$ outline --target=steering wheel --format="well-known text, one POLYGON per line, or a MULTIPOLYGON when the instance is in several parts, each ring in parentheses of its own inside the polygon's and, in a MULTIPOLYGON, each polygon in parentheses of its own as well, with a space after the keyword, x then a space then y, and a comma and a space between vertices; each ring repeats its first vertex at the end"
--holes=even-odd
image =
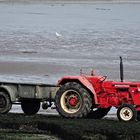
POLYGON ((107 76, 103 76, 97 80, 96 83, 101 83, 106 80, 107 76))

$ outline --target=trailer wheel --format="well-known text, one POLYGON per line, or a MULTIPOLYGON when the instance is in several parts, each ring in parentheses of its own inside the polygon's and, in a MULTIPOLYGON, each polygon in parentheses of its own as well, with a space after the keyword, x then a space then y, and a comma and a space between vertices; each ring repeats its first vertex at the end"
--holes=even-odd
POLYGON ((2 91, 0 91, 0 114, 5 114, 9 112, 12 106, 12 104, 10 98, 7 94, 8 93, 6 93, 2 91))
POLYGON ((105 116, 106 116, 109 111, 110 111, 111 107, 107 108, 98 108, 95 110, 91 110, 87 116, 88 118, 97 119, 101 119, 105 116))
POLYGON ((90 111, 92 104, 92 99, 88 91, 81 85, 75 82, 69 82, 61 86, 57 92, 55 102, 56 100, 56 107, 58 112, 63 116, 67 118, 79 118, 87 116, 87 115, 90 111))
POLYGON ((117 116, 120 121, 126 121, 124 122, 131 121, 132 121, 136 119, 137 117, 137 113, 135 109, 132 105, 128 104, 123 104, 125 105, 120 106, 117 111, 117 116))
POLYGON ((39 111, 40 107, 40 101, 36 100, 24 100, 22 101, 21 102, 21 107, 23 111, 26 115, 33 115, 37 113, 39 111))

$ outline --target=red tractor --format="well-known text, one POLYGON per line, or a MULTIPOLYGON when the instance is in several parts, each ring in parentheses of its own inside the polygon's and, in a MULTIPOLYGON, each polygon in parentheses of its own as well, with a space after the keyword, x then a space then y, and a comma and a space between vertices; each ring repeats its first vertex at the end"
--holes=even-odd
POLYGON ((60 80, 59 80, 58 84, 60 87, 56 94, 56 98, 55 99, 57 111, 63 116, 67 118, 76 118, 87 117, 91 117, 95 119, 100 119, 104 117, 108 113, 112 106, 117 108, 117 116, 119 120, 123 121, 140 120, 140 82, 124 82, 123 79, 123 65, 121 56, 120 58, 120 75, 121 81, 119 82, 106 80, 107 76, 100 76, 96 75, 93 73, 89 76, 85 75, 75 76, 70 76, 64 77, 60 80))

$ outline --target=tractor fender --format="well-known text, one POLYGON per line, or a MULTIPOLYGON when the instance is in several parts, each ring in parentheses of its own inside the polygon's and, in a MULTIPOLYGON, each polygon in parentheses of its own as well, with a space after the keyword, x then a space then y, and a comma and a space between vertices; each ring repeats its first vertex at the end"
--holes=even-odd
POLYGON ((64 77, 62 78, 58 81, 58 85, 62 85, 68 82, 74 81, 80 83, 81 84, 89 90, 94 96, 94 103, 97 104, 98 104, 97 95, 95 91, 93 86, 92 85, 89 81, 88 79, 87 81, 87 78, 83 76, 72 76, 68 77, 64 77))
POLYGON ((16 93, 15 89, 9 86, 3 85, 0 86, 0 91, 5 91, 9 96, 12 102, 16 101, 16 93))

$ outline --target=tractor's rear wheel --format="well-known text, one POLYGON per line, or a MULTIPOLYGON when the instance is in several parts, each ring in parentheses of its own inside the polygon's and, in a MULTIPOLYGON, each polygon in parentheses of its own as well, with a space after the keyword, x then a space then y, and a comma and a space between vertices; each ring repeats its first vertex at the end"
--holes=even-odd
POLYGON ((123 104, 125 105, 120 106, 117 111, 117 116, 120 121, 125 121, 126 122, 135 120, 137 117, 137 113, 133 105, 127 104, 123 104))
POLYGON ((107 108, 98 108, 95 110, 91 110, 89 114, 87 116, 88 118, 97 119, 101 119, 105 116, 106 116, 109 111, 110 111, 111 107, 107 108))
POLYGON ((12 104, 10 98, 7 94, 6 92, 2 91, 0 91, 0 114, 5 114, 9 112, 12 106, 12 104))
POLYGON ((33 115, 37 113, 39 111, 40 107, 40 101, 38 100, 24 100, 22 101, 21 102, 21 107, 23 111, 26 115, 33 115))
POLYGON ((92 99, 89 93, 83 86, 78 83, 74 82, 69 82, 61 86, 56 95, 56 100, 55 98, 56 103, 56 107, 58 112, 63 116, 67 118, 79 118, 87 116, 87 115, 90 111, 92 104, 92 99))

